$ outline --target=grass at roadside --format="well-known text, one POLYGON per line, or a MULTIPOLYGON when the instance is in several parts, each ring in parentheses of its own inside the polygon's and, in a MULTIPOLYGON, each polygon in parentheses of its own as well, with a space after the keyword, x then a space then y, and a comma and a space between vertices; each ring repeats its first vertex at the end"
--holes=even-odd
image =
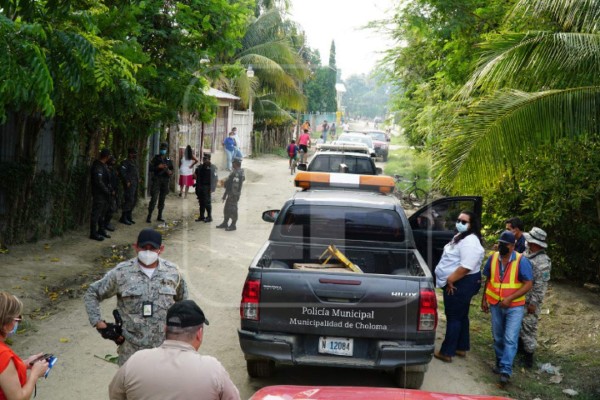
MULTIPOLYGON (((582 342, 589 340, 585 337, 593 333, 584 321, 580 318, 581 324, 580 329, 575 328, 575 336, 565 335, 565 330, 570 330, 572 326, 557 309, 553 301, 568 301, 565 297, 572 296, 568 288, 557 287, 543 308, 550 307, 553 311, 553 318, 541 319, 534 369, 526 370, 521 364, 519 354, 515 359, 511 382, 502 392, 504 396, 519 400, 548 399, 566 399, 570 397, 562 392, 566 389, 574 389, 579 393, 575 398, 579 400, 600 399, 600 385, 597 377, 600 370, 600 359, 593 343, 587 344, 590 348, 586 351, 579 346, 582 342), (555 367, 559 366, 562 379, 561 383, 551 383, 552 375, 540 371, 539 366, 547 362, 555 367)), ((484 367, 479 376, 482 380, 494 384, 498 378, 491 370, 495 360, 490 316, 480 311, 481 292, 473 298, 470 311, 471 355, 483 361, 484 367)), ((443 314, 443 302, 439 296, 439 313, 443 314)), ((577 310, 576 315, 581 313, 577 310)))
POLYGON ((419 176, 419 180, 416 186, 430 192, 431 186, 431 182, 429 178, 431 163, 430 157, 423 152, 418 152, 417 150, 409 148, 401 148, 390 151, 388 160, 384 167, 384 173, 391 176, 398 175, 402 176, 405 180, 412 180, 415 175, 419 176))

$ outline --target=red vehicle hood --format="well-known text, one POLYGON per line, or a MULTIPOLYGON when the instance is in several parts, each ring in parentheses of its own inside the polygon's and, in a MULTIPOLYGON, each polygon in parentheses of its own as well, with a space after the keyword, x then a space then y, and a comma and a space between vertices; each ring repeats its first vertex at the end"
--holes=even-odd
POLYGON ((480 395, 469 395, 453 394, 416 390, 374 387, 325 386, 303 386, 282 385, 264 387, 253 395, 250 400, 361 400, 365 399, 374 400, 512 400, 504 397, 480 395))

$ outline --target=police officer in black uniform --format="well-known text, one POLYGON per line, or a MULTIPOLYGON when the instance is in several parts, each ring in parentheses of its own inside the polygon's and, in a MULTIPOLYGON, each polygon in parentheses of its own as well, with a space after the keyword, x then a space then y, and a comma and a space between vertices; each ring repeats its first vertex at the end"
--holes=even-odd
POLYGON ((173 173, 173 165, 172 161, 167 154, 168 144, 164 141, 160 146, 159 154, 155 155, 151 161, 149 171, 152 179, 151 184, 151 200, 150 200, 146 222, 150 223, 152 214, 158 199, 158 212, 157 221, 164 222, 163 215, 162 215, 165 204, 165 198, 169 191, 169 184, 170 178, 173 173))
POLYGON ((111 231, 115 231, 115 227, 111 223, 112 218, 114 213, 118 211, 119 197, 118 189, 119 181, 118 174, 116 165, 116 161, 115 157, 111 155, 106 165, 109 173, 110 183, 111 192, 109 200, 109 204, 106 208, 103 225, 106 230, 111 231))
POLYGON ((110 238, 105 229, 104 224, 104 219, 106 211, 109 206, 110 197, 112 190, 110 183, 110 178, 108 169, 106 165, 111 154, 109 149, 102 149, 100 153, 100 158, 94 161, 90 169, 92 196, 92 205, 90 225, 90 239, 102 241, 106 238, 110 238))
POLYGON ((137 162, 137 150, 133 148, 128 148, 128 158, 122 161, 120 168, 120 176, 123 187, 123 197, 122 214, 119 221, 124 224, 129 225, 136 223, 132 218, 132 213, 137 201, 138 186, 139 180, 139 174, 137 162))
POLYGON ((215 191, 218 179, 217 170, 216 166, 211 164, 211 158, 210 154, 204 154, 203 159, 203 163, 197 167, 194 173, 194 177, 196 181, 195 188, 196 194, 199 202, 200 216, 194 221, 198 222, 203 221, 206 223, 212 222, 212 213, 211 194, 215 191), (204 215, 206 210, 207 215, 206 219, 204 215))

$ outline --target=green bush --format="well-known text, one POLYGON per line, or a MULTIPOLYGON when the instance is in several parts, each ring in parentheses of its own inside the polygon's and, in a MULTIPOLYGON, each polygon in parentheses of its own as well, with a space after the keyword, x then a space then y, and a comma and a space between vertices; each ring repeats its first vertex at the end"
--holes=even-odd
POLYGON ((391 176, 400 175, 405 179, 412 180, 415 175, 419 176, 419 180, 417 186, 427 191, 431 190, 431 182, 429 179, 431 168, 431 159, 423 152, 419 152, 413 149, 408 148, 398 149, 399 150, 390 151, 388 160, 384 167, 384 173, 391 176))
POLYGON ((548 232, 549 253, 553 263, 553 276, 557 278, 566 278, 580 283, 600 280, 600 137, 584 137, 577 139, 564 139, 552 145, 542 146, 529 152, 522 164, 517 167, 514 174, 507 173, 504 179, 492 190, 484 195, 485 200, 484 227, 490 236, 496 235, 504 226, 504 219, 513 216, 518 216, 524 221, 526 231, 533 226, 540 227, 548 232))

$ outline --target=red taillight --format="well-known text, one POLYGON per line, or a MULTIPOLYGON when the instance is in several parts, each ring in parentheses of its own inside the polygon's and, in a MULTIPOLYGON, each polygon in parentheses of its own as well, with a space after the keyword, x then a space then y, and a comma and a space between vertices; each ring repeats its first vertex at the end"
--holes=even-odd
POLYGON ((259 319, 260 282, 260 280, 252 280, 248 279, 245 283, 242 293, 242 298, 240 306, 240 315, 242 319, 254 320, 258 321, 259 319))
POLYGON ((423 289, 420 291, 419 314, 418 331, 432 331, 436 330, 438 317, 437 314, 437 301, 435 293, 433 289, 423 289))

